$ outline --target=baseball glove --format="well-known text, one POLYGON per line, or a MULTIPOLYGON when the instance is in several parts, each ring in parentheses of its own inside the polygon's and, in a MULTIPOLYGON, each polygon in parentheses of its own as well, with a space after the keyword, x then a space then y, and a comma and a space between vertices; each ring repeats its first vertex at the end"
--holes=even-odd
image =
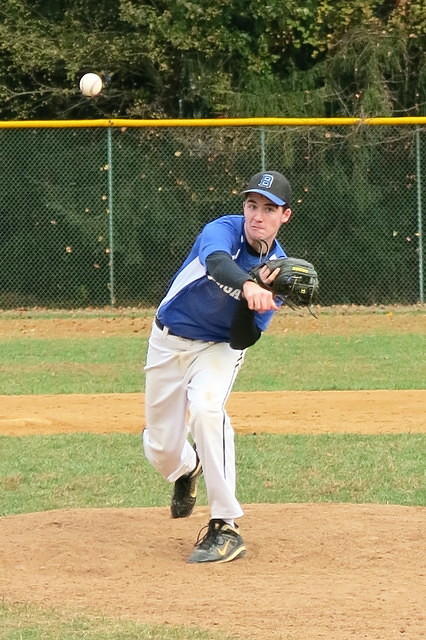
POLYGON ((311 306, 317 296, 319 287, 319 282, 317 273, 313 265, 305 260, 293 257, 288 257, 269 260, 255 267, 250 273, 254 280, 261 286, 272 291, 274 295, 282 300, 292 308, 303 307, 307 307, 312 314, 311 306), (272 271, 277 268, 281 269, 279 273, 270 285, 263 282, 259 275, 259 271, 265 265, 272 271))

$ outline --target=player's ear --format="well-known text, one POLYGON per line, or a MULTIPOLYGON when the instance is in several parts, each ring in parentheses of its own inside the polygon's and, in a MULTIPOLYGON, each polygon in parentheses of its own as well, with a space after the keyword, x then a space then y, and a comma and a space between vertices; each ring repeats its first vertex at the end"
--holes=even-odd
POLYGON ((283 210, 281 220, 282 223, 286 223, 290 220, 292 213, 292 209, 290 208, 283 208, 283 210))

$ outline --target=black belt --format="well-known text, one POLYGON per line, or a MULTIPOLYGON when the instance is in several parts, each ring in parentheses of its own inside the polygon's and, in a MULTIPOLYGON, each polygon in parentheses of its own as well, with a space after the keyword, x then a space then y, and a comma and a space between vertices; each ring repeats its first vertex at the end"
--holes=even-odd
POLYGON ((162 331, 164 329, 164 325, 161 322, 157 316, 155 316, 155 323, 158 328, 162 331))

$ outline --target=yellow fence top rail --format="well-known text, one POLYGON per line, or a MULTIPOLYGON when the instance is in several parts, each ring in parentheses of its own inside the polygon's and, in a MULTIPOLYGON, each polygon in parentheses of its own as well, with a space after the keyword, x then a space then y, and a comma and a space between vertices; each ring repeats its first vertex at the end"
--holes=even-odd
POLYGON ((131 127, 214 127, 239 126, 331 126, 366 125, 370 126, 385 125, 426 125, 426 117, 412 117, 333 118, 288 118, 278 117, 191 119, 97 119, 71 120, 33 120, 11 121, 0 121, 0 128, 6 129, 11 128, 71 128, 96 127, 101 128, 116 127, 120 128, 131 127))

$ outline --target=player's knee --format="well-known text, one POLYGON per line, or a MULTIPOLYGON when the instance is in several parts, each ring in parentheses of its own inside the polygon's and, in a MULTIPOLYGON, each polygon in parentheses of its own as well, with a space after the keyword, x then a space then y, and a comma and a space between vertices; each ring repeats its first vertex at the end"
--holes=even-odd
POLYGON ((222 424, 223 418, 223 406, 218 402, 211 401, 209 402, 194 402, 189 406, 188 415, 190 424, 195 425, 201 425, 208 424, 212 425, 216 423, 222 424))
POLYGON ((154 441, 149 437, 148 430, 145 430, 143 438, 143 447, 145 456, 155 469, 167 478, 179 462, 179 456, 170 443, 162 443, 154 441))

